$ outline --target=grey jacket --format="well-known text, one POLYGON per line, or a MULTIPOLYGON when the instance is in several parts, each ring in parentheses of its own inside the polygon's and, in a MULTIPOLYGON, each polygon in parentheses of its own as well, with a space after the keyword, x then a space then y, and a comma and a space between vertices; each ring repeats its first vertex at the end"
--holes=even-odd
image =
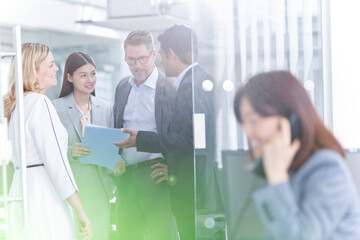
MULTIPOLYGON (((82 142, 81 134, 82 132, 80 120, 73 93, 72 93, 64 97, 52 101, 52 102, 56 109, 60 119, 62 123, 67 130, 68 134, 68 158, 72 168, 73 173, 76 180, 79 176, 79 172, 81 167, 81 163, 77 160, 73 159, 70 151, 72 146, 76 143, 82 142)), ((95 125, 107 127, 113 127, 114 124, 113 115, 111 104, 98 98, 91 95, 91 110, 92 124, 95 125)), ((99 166, 98 168, 100 177, 103 184, 106 192, 109 198, 112 199, 113 195, 113 184, 111 180, 108 175, 109 171, 105 168, 99 166)))
MULTIPOLYGON (((155 116, 157 129, 159 133, 164 133, 168 132, 169 127, 171 119, 176 91, 173 85, 173 79, 167 77, 159 70, 159 74, 156 87, 155 100, 155 116)), ((124 112, 131 89, 130 83, 128 82, 130 77, 126 77, 120 81, 116 89, 114 107, 113 106, 115 121, 115 128, 122 128, 123 124, 123 118, 124 112)))
POLYGON ((267 235, 264 239, 287 240, 341 240, 360 239, 360 200, 350 173, 342 156, 331 150, 325 149, 318 151, 311 155, 307 162, 296 172, 292 174, 289 181, 275 186, 267 186, 255 192, 253 196, 254 202, 266 229, 267 235))

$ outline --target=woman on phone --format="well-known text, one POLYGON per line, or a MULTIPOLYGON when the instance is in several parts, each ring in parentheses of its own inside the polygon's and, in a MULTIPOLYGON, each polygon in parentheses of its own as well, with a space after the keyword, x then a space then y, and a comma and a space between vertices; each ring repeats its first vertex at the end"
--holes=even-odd
MULTIPOLYGON (((57 84, 56 74, 58 70, 48 46, 37 43, 24 43, 22 47, 22 62, 24 97, 24 117, 26 152, 28 208, 28 226, 23 228, 23 210, 21 202, 10 202, 9 207, 9 239, 14 240, 53 240, 76 239, 76 235, 73 220, 72 208, 77 214, 77 220, 80 234, 84 235, 84 239, 91 239, 92 231, 91 223, 86 214, 78 194, 78 189, 66 156, 68 139, 66 130, 60 120, 52 103, 44 94, 47 89, 57 84)), ((9 121, 9 137, 14 147, 14 157, 12 162, 15 169, 9 196, 21 196, 22 188, 20 166, 21 168, 19 132, 20 117, 15 94, 15 71, 13 58, 10 73, 10 91, 4 98, 6 116, 9 121)))
MULTIPOLYGON (((91 153, 91 150, 82 146, 82 141, 84 134, 84 129, 86 125, 90 124, 107 127, 113 127, 113 116, 111 104, 95 96, 95 87, 97 79, 95 62, 88 54, 81 52, 75 52, 70 54, 65 64, 62 89, 58 99, 53 100, 53 103, 63 124, 67 129, 69 138, 68 143, 68 156, 75 178, 80 190, 79 192, 80 198, 88 212, 88 215, 93 224, 93 239, 97 239, 102 240, 107 239, 110 227, 110 204, 109 200, 113 198, 113 185, 111 180, 108 175, 110 172, 106 168, 90 164, 84 164, 79 161, 80 158, 91 153)), ((125 168, 123 160, 118 163, 121 165, 124 172, 125 168)))
POLYGON ((268 184, 253 194, 254 203, 266 229, 266 239, 284 240, 303 239, 360 239, 360 200, 349 171, 344 160, 345 152, 333 135, 323 124, 305 90, 298 80, 288 72, 279 71, 259 74, 253 77, 237 91, 234 102, 234 108, 235 114, 242 126, 248 139, 251 156, 255 159, 262 158, 265 175, 268 184), (291 142, 291 128, 293 128, 293 133, 298 132, 298 137, 291 142), (298 121, 292 121, 292 127, 288 119, 291 115, 296 117, 298 121))

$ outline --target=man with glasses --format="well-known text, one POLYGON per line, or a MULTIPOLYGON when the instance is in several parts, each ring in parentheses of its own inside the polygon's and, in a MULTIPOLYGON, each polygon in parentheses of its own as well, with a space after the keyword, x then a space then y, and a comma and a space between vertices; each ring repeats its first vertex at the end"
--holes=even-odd
MULTIPOLYGON (((197 64, 198 48, 197 35, 188 27, 184 25, 174 25, 163 32, 158 38, 160 45, 161 64, 164 66, 166 77, 177 77, 174 86, 177 90, 173 115, 168 133, 156 133, 148 131, 122 129, 131 136, 116 145, 124 148, 136 146, 138 151, 151 152, 160 151, 167 154, 168 164, 168 178, 171 205, 173 213, 176 218, 177 226, 181 240, 195 240, 195 209, 198 215, 213 213, 223 213, 223 206, 215 169, 215 115, 214 90, 203 87, 209 84, 214 87, 214 79, 197 64), (205 126, 206 134, 205 141, 206 145, 204 149, 198 149, 194 153, 193 113, 203 116, 204 120, 201 124, 205 126), (194 181, 194 165, 196 165, 196 181, 194 181)), ((223 232, 216 236, 209 239, 224 239, 223 232)), ((202 232, 198 230, 198 238, 202 232)))
MULTIPOLYGON (((114 178, 117 186, 117 239, 143 239, 166 240, 177 239, 176 225, 170 209, 169 194, 166 180, 167 176, 167 165, 162 153, 153 153, 137 152, 136 148, 127 148, 119 151, 126 164, 126 172, 114 178)), ((173 86, 173 81, 157 69, 155 65, 156 54, 152 34, 146 31, 139 30, 129 33, 124 43, 125 58, 132 75, 121 80, 116 88, 114 109, 115 127, 161 133, 168 132, 176 92, 173 86)))

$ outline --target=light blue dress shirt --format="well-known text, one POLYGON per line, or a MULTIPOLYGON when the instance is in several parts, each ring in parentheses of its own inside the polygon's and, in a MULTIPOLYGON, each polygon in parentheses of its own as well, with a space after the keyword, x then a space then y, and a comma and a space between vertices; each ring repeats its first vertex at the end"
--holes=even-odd
MULTIPOLYGON (((156 66, 148 78, 143 84, 137 87, 133 76, 130 77, 129 82, 132 86, 124 112, 123 123, 123 127, 127 129, 133 130, 146 131, 157 132, 156 120, 155 115, 155 101, 156 87, 159 74, 156 66)), ((138 152, 134 146, 133 148, 123 149, 122 157, 125 161, 126 165, 130 165, 149 160, 157 158, 163 158, 163 155, 160 153, 154 153, 138 152)))

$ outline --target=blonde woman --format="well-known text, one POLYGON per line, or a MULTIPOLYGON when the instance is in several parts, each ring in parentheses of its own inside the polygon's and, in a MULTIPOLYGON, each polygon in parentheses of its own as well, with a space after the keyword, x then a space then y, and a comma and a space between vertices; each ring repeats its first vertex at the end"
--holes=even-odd
MULTIPOLYGON (((79 232, 84 235, 84 239, 92 239, 92 225, 84 210, 78 194, 78 189, 67 158, 67 133, 60 120, 52 103, 44 94, 47 89, 57 84, 56 74, 58 70, 48 46, 36 43, 24 43, 22 47, 22 64, 24 84, 24 111, 26 154, 28 192, 28 225, 25 229, 22 225, 22 206, 20 202, 14 202, 10 204, 9 223, 9 239, 36 240, 53 240, 76 239, 72 215, 72 209, 77 213, 79 225, 79 232)), ((14 61, 12 61, 10 76, 10 91, 4 98, 6 116, 9 122, 9 138, 14 146, 14 154, 13 163, 15 171, 10 190, 10 196, 21 196, 20 152, 19 135, 19 114, 17 110, 15 95, 14 61)))

